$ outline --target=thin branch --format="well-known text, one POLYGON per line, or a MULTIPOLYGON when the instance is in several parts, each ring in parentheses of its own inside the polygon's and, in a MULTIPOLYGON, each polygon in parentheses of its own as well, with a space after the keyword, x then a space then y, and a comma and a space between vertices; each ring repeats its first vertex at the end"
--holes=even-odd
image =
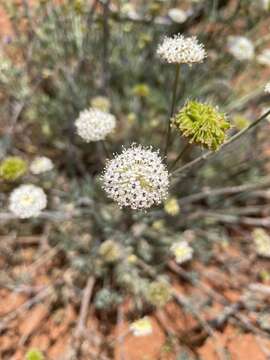
POLYGON ((89 305, 92 294, 93 289, 95 282, 95 278, 91 275, 88 279, 86 286, 84 290, 83 296, 81 304, 79 318, 77 324, 77 326, 75 332, 75 337, 78 338, 83 335, 83 334, 85 330, 85 326, 87 318, 89 305))
POLYGON ((199 201, 209 197, 218 196, 223 195, 221 196, 228 195, 237 194, 243 192, 256 190, 270 185, 270 176, 261 179, 256 182, 257 183, 251 184, 246 184, 237 186, 227 187, 216 189, 212 189, 208 188, 200 192, 190 195, 184 197, 179 199, 181 205, 184 205, 199 201))

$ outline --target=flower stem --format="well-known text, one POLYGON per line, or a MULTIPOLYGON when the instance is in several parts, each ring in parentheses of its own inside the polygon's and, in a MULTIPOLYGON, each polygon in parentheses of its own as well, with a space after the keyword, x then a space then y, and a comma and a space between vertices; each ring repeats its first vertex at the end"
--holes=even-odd
POLYGON ((190 142, 189 144, 188 142, 183 148, 176 159, 174 161, 171 165, 170 168, 170 170, 172 170, 178 162, 183 156, 191 146, 190 142))
POLYGON ((173 88, 172 101, 171 105, 170 116, 168 120, 167 132, 167 136, 164 154, 167 155, 170 140, 171 130, 171 119, 174 114, 176 101, 177 89, 180 71, 180 64, 176 64, 175 73, 175 78, 173 88))
POLYGON ((101 142, 102 146, 104 152, 106 157, 109 158, 110 158, 110 154, 106 145, 105 141, 102 140, 101 142))

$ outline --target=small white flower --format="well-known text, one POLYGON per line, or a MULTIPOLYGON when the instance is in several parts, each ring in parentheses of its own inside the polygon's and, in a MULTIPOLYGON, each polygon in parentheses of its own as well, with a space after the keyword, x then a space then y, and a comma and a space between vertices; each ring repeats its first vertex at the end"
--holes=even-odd
POLYGON ((130 329, 134 336, 144 336, 152 334, 152 325, 150 320, 148 317, 144 317, 144 318, 138 320, 132 323, 131 322, 130 329))
POLYGON ((270 66, 270 49, 264 49, 257 57, 257 62, 262 65, 266 66, 270 66))
POLYGON ((176 259, 176 262, 180 264, 192 259, 193 254, 193 250, 186 241, 180 241, 173 243, 170 249, 176 259))
POLYGON ((176 8, 172 8, 168 10, 168 15, 174 22, 182 24, 183 23, 187 20, 188 16, 188 13, 185 11, 181 9, 176 8))
POLYGON ((167 198, 169 183, 169 175, 167 170, 160 157, 158 152, 153 151, 151 147, 143 147, 140 145, 133 145, 129 148, 124 150, 121 154, 117 155, 107 163, 102 179, 103 183, 103 188, 106 192, 109 198, 117 202, 120 207, 130 207, 133 209, 145 209, 160 203, 167 198))
POLYGON ((113 131, 116 125, 116 121, 115 116, 109 113, 100 110, 95 108, 90 108, 90 109, 82 111, 79 115, 75 122, 75 127, 76 125, 78 135, 83 138, 86 142, 103 140, 107 135, 113 131))
POLYGON ((261 256, 268 257, 270 257, 270 237, 269 235, 264 229, 260 228, 256 228, 253 232, 253 237, 257 254, 261 256))
POLYGON ((43 190, 39 187, 35 186, 31 184, 26 184, 20 186, 14 190, 12 192, 10 196, 9 203, 9 210, 15 215, 20 218, 25 219, 23 218, 37 217, 46 206, 47 204, 47 199, 46 195, 43 190))
POLYGON ((268 94, 270 94, 270 82, 268 82, 265 86, 264 91, 268 94))
POLYGON ((242 61, 247 60, 251 60, 254 56, 255 51, 254 50, 254 46, 251 40, 243 36, 229 36, 228 39, 227 44, 229 53, 234 56, 237 60, 242 61))
POLYGON ((161 43, 158 47, 157 51, 157 55, 163 60, 169 63, 177 63, 179 64, 184 63, 188 64, 199 63, 203 61, 206 58, 207 54, 202 44, 200 44, 195 36, 185 38, 182 34, 178 34, 171 37, 165 37, 161 43))
POLYGON ((54 166, 52 160, 47 157, 43 156, 41 157, 37 157, 31 162, 30 166, 30 170, 33 174, 37 175, 52 170, 54 166))

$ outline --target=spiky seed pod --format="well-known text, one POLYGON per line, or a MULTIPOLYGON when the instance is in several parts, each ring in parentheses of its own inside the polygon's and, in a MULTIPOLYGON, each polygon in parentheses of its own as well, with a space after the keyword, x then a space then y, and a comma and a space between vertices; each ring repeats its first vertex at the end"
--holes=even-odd
POLYGON ((171 298, 171 288, 169 284, 167 282, 163 281, 155 281, 150 284, 150 285, 146 295, 148 302, 157 307, 163 307, 171 298))
POLYGON ((181 34, 177 34, 172 37, 165 37, 161 43, 158 47, 157 51, 157 55, 164 61, 168 63, 181 64, 187 64, 191 65, 195 63, 199 63, 203 61, 207 56, 207 54, 204 48, 203 44, 199 43, 195 36, 189 37, 185 37, 181 34))
POLYGON ((140 145, 132 145, 129 149, 125 149, 121 154, 117 155, 107 163, 104 173, 102 177, 103 187, 109 197, 118 203, 119 207, 129 207, 133 209, 143 209, 150 208, 151 206, 160 204, 167 197, 169 184, 169 175, 167 170, 160 157, 158 152, 153 151, 151 147, 143 147, 140 145))
POLYGON ((75 127, 76 125, 78 135, 87 142, 104 140, 107 135, 113 131, 116 125, 116 121, 115 116, 109 113, 94 108, 90 108, 90 109, 82 111, 79 115, 75 122, 75 127))
POLYGON ((20 186, 13 191, 10 196, 9 203, 9 209, 13 214, 22 219, 26 218, 35 217, 39 216, 42 210, 46 207, 47 203, 47 199, 46 195, 43 190, 39 187, 35 186, 31 184, 26 184, 20 186))
POLYGON ((14 156, 12 156, 4 159, 0 165, 0 178, 1 178, 7 181, 14 181, 20 178, 21 177, 26 173, 27 169, 27 164, 22 158, 14 156))
POLYGON ((112 240, 107 240, 101 244, 98 252, 100 256, 103 260, 104 262, 111 263, 115 262, 121 258, 121 254, 122 252, 120 247, 118 243, 112 240))
POLYGON ((178 112, 172 120, 172 125, 178 129, 182 135, 188 138, 190 143, 195 143, 199 145, 202 145, 214 151, 216 151, 222 145, 226 138, 226 131, 231 127, 224 114, 219 112, 218 109, 208 104, 204 104, 196 101, 188 101, 184 107, 178 112))
POLYGON ((152 332, 152 325, 150 320, 148 317, 144 317, 130 324, 130 327, 129 327, 134 336, 137 336, 135 337, 150 335, 152 332))
POLYGON ((174 243, 173 243, 170 249, 174 256, 177 263, 181 264, 191 259, 192 259, 193 254, 193 250, 186 241, 179 241, 174 243))
POLYGON ((37 157, 31 162, 30 166, 30 170, 33 174, 37 175, 42 173, 47 172, 52 170, 54 166, 52 161, 48 157, 42 156, 41 157, 37 157))

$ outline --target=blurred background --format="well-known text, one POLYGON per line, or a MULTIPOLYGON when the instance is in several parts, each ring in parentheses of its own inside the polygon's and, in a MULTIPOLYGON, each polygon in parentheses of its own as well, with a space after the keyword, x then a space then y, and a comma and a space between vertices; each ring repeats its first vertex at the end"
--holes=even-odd
MULTIPOLYGON (((103 193, 100 177, 108 157, 134 142, 160 149, 164 148, 175 70, 173 65, 162 63, 155 52, 163 37, 179 33, 189 36, 196 35, 207 51, 209 57, 201 64, 182 67, 176 102, 177 109, 183 107, 187 100, 196 100, 216 106, 225 113, 231 125, 228 138, 246 129, 270 108, 270 95, 263 90, 270 77, 270 0, 150 0, 146 1, 102 0, 0 0, 0 243, 0 360, 109 359, 129 360, 186 359, 270 359, 270 316, 269 312, 270 276, 270 208, 269 119, 264 119, 215 156, 181 173, 171 187, 169 198, 163 205, 145 212, 122 210, 103 193), (101 142, 84 143, 77 135, 74 124, 81 111, 91 107, 114 114, 117 120, 116 130, 106 138, 106 150, 101 142), (10 193, 25 182, 40 186, 48 196, 48 207, 38 218, 21 220, 10 213, 8 206, 10 193), (176 240, 189 244, 190 258, 181 262, 175 260, 170 248, 176 240), (50 158, 50 171, 34 170, 33 161, 40 156, 50 158), (147 320, 148 334, 136 335, 131 324, 142 318, 147 320)), ((167 160, 174 162, 184 142, 174 131, 167 160)), ((200 146, 194 146, 181 160, 183 166, 206 152, 200 146)))

